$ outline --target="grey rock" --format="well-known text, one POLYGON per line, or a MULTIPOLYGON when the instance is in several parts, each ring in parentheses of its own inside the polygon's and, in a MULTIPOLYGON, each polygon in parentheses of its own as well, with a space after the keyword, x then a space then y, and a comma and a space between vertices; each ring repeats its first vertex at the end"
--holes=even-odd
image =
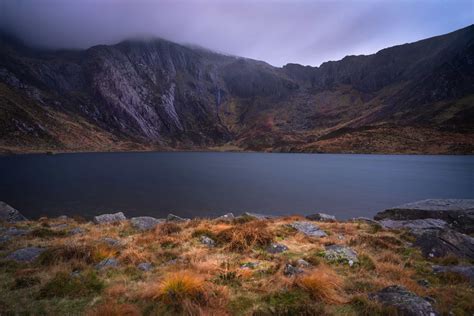
POLYGON ((438 314, 428 300, 408 291, 403 286, 394 285, 385 288, 378 292, 369 294, 369 298, 377 301, 386 306, 390 306, 396 308, 401 315, 412 316, 436 316, 438 314))
POLYGON ((147 216, 143 216, 141 217, 135 217, 131 218, 131 224, 134 228, 142 231, 151 230, 155 228, 158 224, 163 222, 166 220, 162 219, 158 219, 153 217, 147 216))
POLYGON ((101 241, 112 247, 121 247, 123 245, 122 241, 112 238, 109 237, 105 237, 101 239, 101 241))
POLYGON ((307 214, 306 219, 315 221, 328 222, 332 222, 336 221, 336 217, 335 216, 323 213, 316 213, 314 214, 308 215, 307 214))
POLYGON ((215 245, 215 241, 212 239, 208 237, 203 235, 203 236, 200 237, 200 239, 201 243, 207 245, 209 247, 214 247, 215 245))
POLYGON ((234 213, 229 213, 225 214, 214 219, 217 220, 222 220, 227 221, 232 220, 236 217, 232 214, 234 213))
POLYGON ((312 223, 308 222, 298 221, 300 222, 294 222, 289 225, 294 228, 298 231, 308 236, 315 237, 325 237, 328 235, 316 225, 312 223))
POLYGON ((94 217, 94 223, 99 224, 108 224, 115 223, 126 220, 126 219, 125 215, 121 212, 116 212, 118 213, 110 214, 105 214, 99 215, 94 217))
POLYGON ((107 258, 99 262, 95 267, 96 269, 101 270, 107 268, 118 267, 119 264, 117 259, 113 258, 107 258))
POLYGON ((84 229, 80 227, 76 227, 69 231, 69 235, 84 234, 85 232, 85 230, 84 229))
POLYGON ((347 263, 351 266, 354 264, 359 262, 357 255, 357 253, 352 249, 346 246, 336 245, 325 246, 325 252, 324 256, 326 260, 333 262, 342 262, 347 263))
POLYGON ((311 267, 311 264, 305 260, 303 259, 298 259, 296 262, 297 266, 303 268, 307 268, 311 267))
POLYGON ((304 272, 303 270, 290 264, 286 264, 283 271, 284 275, 288 276, 292 276, 300 274, 304 272))
POLYGON ((256 219, 262 220, 269 219, 273 219, 278 217, 273 215, 260 214, 258 213, 245 212, 241 215, 243 216, 252 217, 256 219))
POLYGON ((425 219, 429 218, 434 219, 441 219, 448 223, 452 228, 464 233, 474 233, 474 199, 429 199, 406 204, 405 204, 385 210, 376 214, 375 219, 378 220, 388 219, 397 220, 404 220, 425 219))
POLYGON ((24 221, 27 220, 20 212, 12 207, 6 203, 2 201, 0 201, 0 221, 4 221, 12 223, 20 221, 24 221))
POLYGON ((281 253, 288 250, 288 247, 282 244, 274 243, 273 243, 266 249, 267 251, 268 252, 274 254, 281 253))
POLYGON ((189 221, 189 219, 180 217, 176 215, 172 214, 168 214, 167 219, 165 220, 169 221, 178 222, 189 221))
POLYGON ((143 271, 150 271, 153 267, 153 265, 151 263, 147 262, 142 262, 137 265, 137 268, 143 271))
POLYGON ((11 236, 22 236, 27 234, 31 231, 30 230, 24 229, 19 229, 15 227, 11 227, 7 229, 3 232, 4 235, 11 236))
POLYGON ((59 220, 65 221, 69 219, 69 217, 65 215, 62 215, 56 218, 59 220))
POLYGON ((439 219, 435 219, 429 218, 427 219, 403 220, 393 220, 389 219, 381 220, 380 223, 384 228, 393 229, 402 229, 417 230, 445 228, 448 225, 446 221, 439 219))
POLYGON ((30 262, 35 260, 42 253, 47 249, 44 248, 32 247, 28 247, 26 248, 18 249, 7 256, 6 259, 13 260, 20 262, 30 262))
POLYGON ((474 285, 474 266, 470 265, 471 266, 445 266, 435 265, 431 268, 433 268, 433 272, 435 273, 453 272, 464 276, 469 280, 472 285, 474 285))
POLYGON ((254 269, 259 266, 259 263, 257 262, 247 262, 243 264, 242 263, 241 268, 248 269, 254 269))
POLYGON ((450 229, 428 229, 420 231, 414 231, 416 238, 414 245, 420 248, 425 257, 442 257, 450 254, 462 258, 474 259, 474 238, 450 229))

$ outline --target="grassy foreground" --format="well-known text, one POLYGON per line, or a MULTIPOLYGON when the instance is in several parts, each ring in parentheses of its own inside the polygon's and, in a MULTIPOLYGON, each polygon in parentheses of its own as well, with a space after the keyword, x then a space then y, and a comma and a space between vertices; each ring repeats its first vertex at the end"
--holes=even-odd
POLYGON ((143 232, 135 230, 128 221, 109 225, 97 225, 77 219, 48 219, 3 225, 29 229, 28 235, 17 237, 0 245, 0 315, 18 314, 49 315, 376 315, 392 315, 396 312, 368 299, 368 294, 390 285, 398 284, 423 297, 432 297, 437 310, 444 314, 470 315, 474 308, 474 291, 467 280, 456 274, 433 274, 431 268, 433 263, 456 264, 458 259, 450 257, 433 260, 424 259, 416 248, 411 247, 412 236, 404 231, 384 230, 373 224, 348 222, 317 223, 329 236, 321 238, 307 237, 287 225, 303 217, 293 216, 268 220, 259 220, 245 217, 229 221, 198 219, 185 222, 171 222, 159 224, 154 230, 143 232), (324 258, 325 246, 333 244, 347 245, 357 252, 359 263, 350 266, 342 260, 331 262, 324 258), (6 259, 7 255, 17 249, 31 246, 47 248, 33 263, 20 263, 6 259), (285 265, 290 264, 297 267, 299 258, 310 264, 299 269, 305 272, 292 275, 285 274, 285 265), (266 248, 273 242, 287 246, 288 250, 273 255, 266 248), (117 258, 118 266, 99 269, 96 264, 107 258, 117 258), (151 263, 153 267, 148 271, 139 270, 138 265, 144 262, 151 263), (202 243, 202 235, 215 241, 214 248, 202 243), (83 233, 70 234, 71 229, 82 227, 83 233), (419 285, 423 279, 429 286, 419 285))

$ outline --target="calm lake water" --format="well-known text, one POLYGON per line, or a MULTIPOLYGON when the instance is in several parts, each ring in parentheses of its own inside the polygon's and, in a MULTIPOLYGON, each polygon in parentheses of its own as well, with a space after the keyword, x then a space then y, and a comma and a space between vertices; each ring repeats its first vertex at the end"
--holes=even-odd
POLYGON ((246 211, 274 214, 307 214, 317 211, 333 214, 342 219, 357 216, 373 216, 377 211, 403 203, 429 198, 474 198, 474 156, 353 155, 237 153, 88 153, 80 154, 0 156, 0 199, 10 204, 29 217, 68 215, 78 214, 86 217, 106 212, 124 211, 127 216, 149 215, 161 218, 170 212, 183 216, 212 216, 230 212, 236 214, 246 211))

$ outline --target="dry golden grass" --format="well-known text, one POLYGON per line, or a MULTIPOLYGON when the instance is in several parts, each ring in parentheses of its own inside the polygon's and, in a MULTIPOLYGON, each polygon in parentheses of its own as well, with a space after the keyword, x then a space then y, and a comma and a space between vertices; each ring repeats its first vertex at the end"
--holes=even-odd
POLYGON ((142 315, 141 311, 137 306, 130 304, 122 304, 115 301, 106 301, 98 305, 88 311, 86 315, 89 316, 138 316, 142 315))
POLYGON ((264 247, 269 245, 273 240, 273 235, 268 228, 268 223, 261 221, 253 221, 235 226, 222 231, 217 235, 218 241, 225 244, 225 249, 236 252, 245 252, 250 250, 255 247, 264 247))
POLYGON ((297 278, 295 282, 298 287, 306 291, 316 300, 332 304, 339 304, 347 302, 347 298, 346 298, 342 288, 342 279, 331 269, 325 266, 320 266, 307 275, 302 276, 297 278))
MULTIPOLYGON (((105 315, 174 314, 197 315, 248 315, 257 310, 276 311, 272 294, 279 299, 293 299, 300 294, 329 311, 349 310, 350 316, 354 308, 360 314, 381 312, 380 306, 350 299, 358 297, 366 298, 368 294, 394 284, 399 284, 421 296, 432 295, 441 306, 440 311, 447 314, 452 310, 444 305, 455 306, 461 314, 471 308, 470 298, 473 292, 466 280, 454 274, 432 275, 429 270, 432 263, 460 263, 456 258, 424 259, 418 251, 411 251, 403 232, 377 229, 365 223, 315 223, 330 234, 324 238, 308 238, 287 226, 293 221, 302 219, 298 216, 268 220, 218 221, 204 219, 185 222, 160 224, 154 231, 141 232, 131 229, 129 223, 110 225, 79 224, 71 219, 66 221, 70 228, 81 226, 87 233, 70 236, 44 236, 40 234, 17 238, 10 243, 1 245, 4 254, 22 247, 35 246, 44 247, 48 250, 34 263, 11 268, 7 264, 1 266, 0 290, 8 294, 1 301, 14 297, 29 297, 58 275, 71 276, 71 272, 78 271, 81 276, 88 271, 93 271, 104 286, 103 291, 84 298, 88 303, 86 312, 82 306, 74 314, 105 315), (343 264, 328 264, 321 254, 326 244, 339 244, 349 246, 357 252, 361 263, 353 267, 343 264), (297 265, 298 259, 305 259, 314 266, 305 268, 305 274, 289 277, 282 272, 286 264, 297 265), (118 259, 120 267, 103 271, 93 269, 96 262, 109 257, 118 259), (274 240, 290 248, 281 254, 271 254, 265 251, 266 246, 274 240), (203 234, 216 240, 216 247, 209 248, 198 241, 203 234), (145 273, 136 268, 140 262, 149 262, 154 266, 153 273, 145 273), (120 241, 120 247, 114 247, 102 242, 105 236, 120 241), (21 286, 31 280, 36 282, 31 293, 25 293, 21 286), (427 279, 433 284, 428 288, 423 288, 416 282, 421 279, 427 279), (8 293, 11 286, 19 283, 21 288, 8 293), (254 268, 241 267, 245 263, 256 263, 254 268), (280 292, 288 293, 282 297, 280 292), (246 297, 240 304, 241 297, 246 297)), ((41 223, 33 221, 17 224, 18 228, 42 229, 54 229, 57 219, 43 219, 41 223)))

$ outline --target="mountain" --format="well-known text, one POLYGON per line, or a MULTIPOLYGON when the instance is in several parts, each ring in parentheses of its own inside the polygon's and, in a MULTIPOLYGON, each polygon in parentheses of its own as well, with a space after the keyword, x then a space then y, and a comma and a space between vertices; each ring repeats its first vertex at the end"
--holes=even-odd
POLYGON ((247 150, 293 152, 420 153, 474 153, 474 24, 452 33, 385 49, 368 56, 348 56, 341 60, 327 62, 318 67, 289 64, 279 68, 261 61, 220 54, 198 47, 184 46, 161 39, 124 41, 115 45, 98 45, 85 50, 41 50, 27 46, 17 39, 6 34, 0 35, 0 152, 153 150, 247 150))

